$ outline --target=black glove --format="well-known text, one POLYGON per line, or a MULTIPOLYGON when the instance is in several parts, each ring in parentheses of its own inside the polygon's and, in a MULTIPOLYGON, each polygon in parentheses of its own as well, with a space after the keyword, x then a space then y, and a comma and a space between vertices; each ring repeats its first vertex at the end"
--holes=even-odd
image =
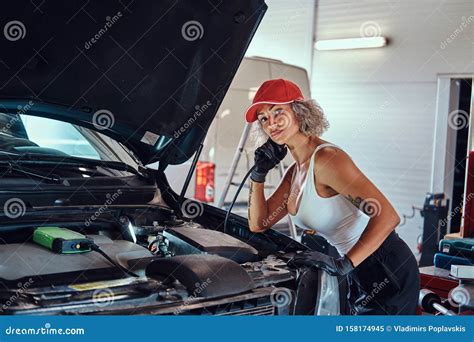
POLYGON ((266 174, 273 168, 286 156, 287 152, 287 147, 284 145, 279 145, 269 138, 266 143, 256 149, 255 154, 254 163, 255 161, 255 167, 250 176, 251 180, 261 183, 265 181, 266 174))
POLYGON ((354 267, 350 259, 345 255, 339 258, 335 258, 319 252, 315 251, 306 251, 296 255, 290 260, 288 262, 289 265, 298 266, 306 266, 310 267, 312 266, 321 269, 325 271, 329 274, 333 276, 341 276, 345 275, 354 269, 354 267))

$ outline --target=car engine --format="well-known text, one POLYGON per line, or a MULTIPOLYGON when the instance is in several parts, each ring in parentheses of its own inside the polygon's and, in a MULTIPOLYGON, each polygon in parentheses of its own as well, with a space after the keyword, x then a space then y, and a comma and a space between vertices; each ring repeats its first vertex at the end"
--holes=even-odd
MULTIPOLYGON (((0 249, 0 280, 4 288, 0 292, 0 308, 2 314, 152 314, 273 315, 290 314, 295 312, 297 272, 285 263, 293 254, 262 246, 269 237, 241 236, 234 231, 230 234, 209 228, 210 223, 178 219, 163 209, 136 208, 118 209, 114 208, 101 215, 101 219, 84 228, 82 214, 77 214, 74 222, 64 220, 55 224, 81 232, 94 242, 114 263, 135 273, 138 277, 132 277, 101 255, 93 251, 79 254, 57 254, 31 241, 31 233, 37 223, 25 221, 25 227, 17 233, 5 231, 0 249)), ((319 298, 325 294, 315 291, 319 298)))

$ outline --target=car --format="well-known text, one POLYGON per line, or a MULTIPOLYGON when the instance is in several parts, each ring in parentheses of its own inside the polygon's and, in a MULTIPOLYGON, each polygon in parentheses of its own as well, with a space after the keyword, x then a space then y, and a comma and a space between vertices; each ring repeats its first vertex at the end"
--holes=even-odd
POLYGON ((42 3, 39 11, 23 11, 30 1, 12 2, 4 12, 4 18, 14 18, 21 12, 15 31, 5 28, 5 39, 1 39, 0 94, 0 182, 0 313, 4 315, 159 315, 234 315, 339 314, 338 280, 319 270, 293 268, 287 261, 307 247, 273 230, 257 234, 249 231, 247 219, 231 214, 225 227, 226 211, 186 197, 186 182, 182 189, 172 189, 165 174, 168 166, 181 164, 199 151, 211 123, 267 7, 263 0, 227 1, 216 4, 200 1, 132 2, 126 6, 116 1, 50 1, 42 3))

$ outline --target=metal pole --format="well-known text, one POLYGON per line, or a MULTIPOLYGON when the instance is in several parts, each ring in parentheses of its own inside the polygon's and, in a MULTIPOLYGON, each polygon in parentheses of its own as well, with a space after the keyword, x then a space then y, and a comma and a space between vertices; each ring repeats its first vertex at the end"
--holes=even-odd
POLYGON ((433 308, 437 310, 439 312, 444 315, 452 316, 456 316, 456 314, 452 311, 437 303, 434 303, 433 306, 433 308))
POLYGON ((244 148, 247 139, 250 131, 251 125, 250 123, 246 123, 246 125, 240 139, 238 147, 234 155, 230 170, 227 176, 223 191, 217 204, 217 207, 222 208, 233 178, 236 169, 242 152, 244 148))
POLYGON ((191 180, 192 175, 195 169, 201 153, 203 148, 203 143, 201 143, 198 148, 196 152, 191 166, 189 170, 182 189, 179 198, 179 202, 180 204, 183 200, 190 182, 191 180))

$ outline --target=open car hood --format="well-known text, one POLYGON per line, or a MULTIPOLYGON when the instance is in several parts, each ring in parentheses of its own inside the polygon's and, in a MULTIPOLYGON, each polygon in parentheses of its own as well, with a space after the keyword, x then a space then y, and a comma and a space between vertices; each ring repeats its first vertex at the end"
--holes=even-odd
POLYGON ((21 114, 41 116, 68 122, 100 131, 125 145, 145 164, 157 161, 164 164, 179 164, 190 158, 204 138, 211 123, 267 7, 263 0, 216 1, 202 0, 118 1, 114 0, 88 1, 47 1, 39 3, 22 0, 13 2, 3 9, 4 35, 0 40, 0 109, 5 112, 18 112, 21 107, 21 114))

